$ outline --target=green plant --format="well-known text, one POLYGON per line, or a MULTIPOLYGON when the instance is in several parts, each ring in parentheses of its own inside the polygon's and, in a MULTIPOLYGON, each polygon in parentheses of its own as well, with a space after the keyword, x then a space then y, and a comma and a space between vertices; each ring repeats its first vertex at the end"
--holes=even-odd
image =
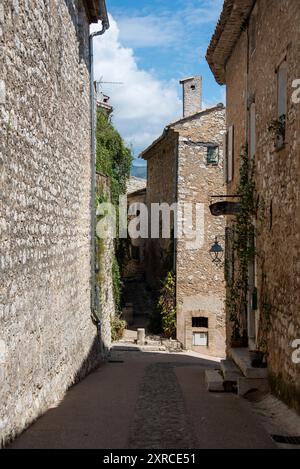
POLYGON ((112 316, 111 319, 111 335, 112 341, 116 341, 121 339, 123 337, 124 331, 126 327, 126 321, 122 320, 120 316, 112 316))
POLYGON ((161 319, 161 324, 163 333, 165 337, 170 338, 174 338, 176 335, 176 317, 175 294, 175 286, 176 282, 174 272, 169 272, 163 284, 163 286, 160 292, 160 296, 158 302, 158 309, 161 319))
POLYGON ((273 119, 270 124, 268 128, 269 132, 273 134, 275 140, 274 144, 276 148, 280 148, 284 145, 285 141, 286 133, 286 115, 284 114, 277 119, 273 119))
MULTIPOLYGON (((116 210, 117 221, 117 231, 119 226, 119 212, 118 208, 119 202, 119 196, 126 194, 126 182, 130 175, 132 159, 132 151, 126 147, 120 135, 116 130, 107 116, 101 109, 97 109, 97 127, 96 131, 97 145, 97 151, 96 166, 97 172, 101 173, 110 178, 111 201, 116 210)), ((117 237, 114 242, 115 246, 115 257, 112 269, 114 298, 117 310, 120 310, 122 289, 121 278, 121 273, 128 255, 128 239, 120 239, 117 237)), ((107 196, 98 193, 96 203, 107 202, 108 200, 107 196)))
POLYGON ((122 287, 120 271, 120 267, 116 257, 115 255, 113 260, 112 267, 112 272, 113 292, 116 310, 120 312, 121 302, 121 297, 122 287))
POLYGON ((232 341, 242 339, 245 335, 243 328, 243 320, 246 316, 247 312, 249 286, 248 271, 249 263, 254 259, 255 253, 255 230, 253 224, 253 218, 257 210, 257 203, 255 197, 254 164, 250 162, 248 152, 248 144, 243 149, 241 156, 240 169, 240 179, 237 193, 239 197, 240 205, 240 209, 233 227, 232 234, 232 243, 233 249, 236 255, 235 276, 230 285, 228 285, 229 293, 227 300, 227 306, 232 327, 232 341))

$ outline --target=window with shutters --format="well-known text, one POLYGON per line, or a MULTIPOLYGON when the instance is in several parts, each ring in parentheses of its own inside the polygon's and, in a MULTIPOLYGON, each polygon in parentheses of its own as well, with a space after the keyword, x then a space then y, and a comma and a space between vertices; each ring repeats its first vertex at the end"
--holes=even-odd
POLYGON ((230 126, 228 130, 227 154, 227 182, 230 183, 233 181, 234 169, 234 127, 230 126))
POLYGON ((287 62, 285 59, 281 64, 278 69, 277 75, 278 87, 278 118, 281 118, 282 116, 286 116, 287 112, 287 62))
POLYGON ((228 132, 225 132, 224 136, 223 137, 223 153, 224 159, 223 157, 224 163, 224 170, 223 168, 224 174, 224 181, 226 185, 228 182, 228 150, 227 152, 228 146, 228 132))
POLYGON ((251 159, 255 159, 256 149, 256 107, 255 103, 252 103, 250 107, 249 116, 249 142, 250 146, 249 151, 250 149, 250 155, 251 159))
POLYGON ((287 88, 288 74, 287 63, 286 59, 278 66, 277 75, 277 114, 278 122, 277 141, 277 145, 276 145, 279 149, 284 146, 286 133, 286 127, 287 105, 287 88))
POLYGON ((209 145, 207 148, 207 164, 210 165, 218 165, 219 159, 219 147, 216 145, 209 145))

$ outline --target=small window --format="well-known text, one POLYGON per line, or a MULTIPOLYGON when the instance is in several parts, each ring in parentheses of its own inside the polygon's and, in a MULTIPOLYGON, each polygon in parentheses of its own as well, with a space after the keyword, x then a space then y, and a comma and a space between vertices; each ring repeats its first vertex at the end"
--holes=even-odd
POLYGON ((206 317, 193 317, 192 320, 192 327, 195 328, 208 328, 208 318, 206 317))
POLYGON ((193 346, 199 346, 208 347, 208 333, 206 332, 201 332, 199 333, 193 333, 193 346))
POLYGON ((194 90, 196 89, 196 86, 195 85, 191 85, 191 89, 194 90))
POLYGON ((211 145, 207 147, 207 164, 212 165, 217 165, 219 161, 219 147, 215 145, 211 145))

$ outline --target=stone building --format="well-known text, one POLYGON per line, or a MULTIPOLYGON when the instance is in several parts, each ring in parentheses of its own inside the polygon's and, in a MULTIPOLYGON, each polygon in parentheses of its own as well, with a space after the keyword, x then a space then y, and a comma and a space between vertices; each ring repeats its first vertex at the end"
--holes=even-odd
MULTIPOLYGON (((142 237, 130 238, 127 261, 123 271, 123 278, 126 280, 143 280, 145 276, 145 244, 146 240, 142 237)), ((128 223, 137 218, 140 214, 141 210, 141 205, 146 205, 146 180, 139 178, 132 177, 128 180, 127 187, 128 219, 128 223)))
POLYGON ((92 237, 91 231, 92 211, 94 206, 92 184, 91 96, 90 81, 91 56, 89 24, 102 19, 103 32, 109 26, 104 0, 38 0, 34 2, 22 0, 2 0, 0 6, 0 168, 1 190, 0 223, 1 232, 0 255, 0 444, 12 438, 52 405, 61 400, 69 386, 99 364, 101 348, 97 327, 91 317, 92 237))
MULTIPOLYGON (((225 131, 225 110, 222 104, 209 109, 201 110, 201 77, 182 79, 184 99, 183 118, 167 126, 161 137, 142 153, 142 157, 147 161, 147 205, 149 214, 154 204, 178 204, 171 219, 171 228, 168 236, 163 235, 164 221, 159 219, 159 233, 153 233, 146 245, 146 279, 153 289, 159 289, 167 270, 176 270, 177 338, 186 348, 212 355, 222 356, 225 350, 224 305, 225 290, 223 270, 213 262, 210 256, 210 249, 216 237, 222 245, 224 238, 224 221, 213 217, 209 212, 210 196, 219 195, 223 190, 223 135, 225 131), (183 203, 191 203, 194 211, 192 224, 195 228, 196 204, 198 204, 200 243, 190 241, 189 236, 176 236, 180 231, 181 224, 186 214, 183 210, 183 203)), ((153 214, 150 221, 150 229, 154 226, 153 214)))
MULTIPOLYGON (((240 171, 243 167, 242 154, 246 155, 249 168, 248 179, 254 170, 253 181, 255 185, 254 204, 251 221, 253 227, 255 253, 249 261, 248 270, 248 293, 246 311, 237 311, 241 332, 246 337, 249 348, 261 350, 267 358, 270 382, 274 391, 286 401, 300 409, 300 366, 293 357, 300 334, 300 199, 299 195, 300 173, 300 2, 296 0, 225 0, 221 16, 207 53, 207 59, 218 83, 227 85, 227 195, 243 195, 240 171)), ((234 269, 239 269, 236 249, 230 249, 230 238, 227 252, 231 265, 227 293, 228 299, 238 274, 234 269)), ((232 323, 228 306, 227 317, 227 344, 229 353, 232 345, 232 323)), ((228 220, 228 232, 232 234, 237 221, 232 215, 228 220)))

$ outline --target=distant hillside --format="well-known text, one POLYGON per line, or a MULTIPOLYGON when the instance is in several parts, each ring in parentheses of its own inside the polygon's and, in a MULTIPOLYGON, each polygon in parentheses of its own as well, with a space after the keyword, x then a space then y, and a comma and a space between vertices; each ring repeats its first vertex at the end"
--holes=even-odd
POLYGON ((146 179, 147 177, 147 166, 137 166, 133 164, 131 170, 131 176, 138 178, 146 179))

